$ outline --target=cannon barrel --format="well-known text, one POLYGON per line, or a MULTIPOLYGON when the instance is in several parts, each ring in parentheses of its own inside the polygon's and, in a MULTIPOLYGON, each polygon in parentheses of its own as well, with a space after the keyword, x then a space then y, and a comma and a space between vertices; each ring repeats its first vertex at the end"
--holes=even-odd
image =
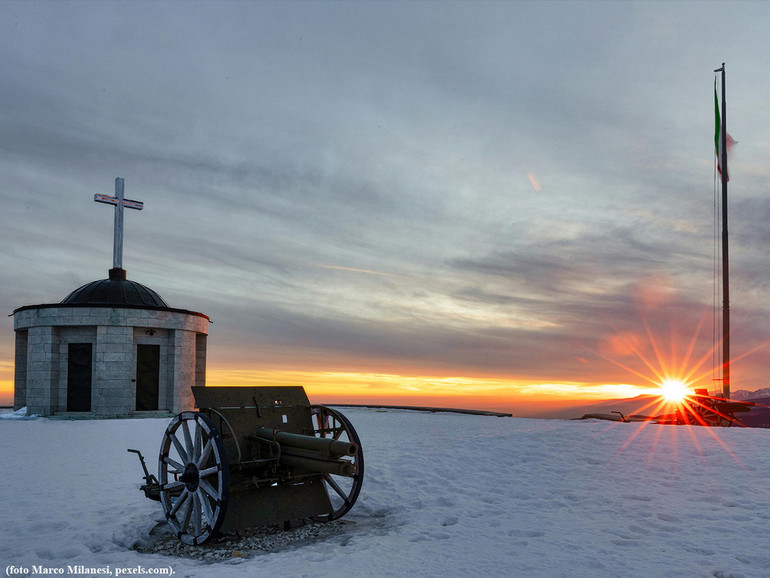
POLYGON ((331 458, 335 459, 342 456, 355 456, 359 446, 355 443, 336 440, 329 438, 319 438, 312 436, 290 433, 268 428, 260 427, 254 433, 255 436, 266 440, 278 442, 282 447, 282 452, 292 449, 305 450, 319 454, 313 457, 322 459, 331 458))
POLYGON ((291 467, 299 467, 313 472, 334 474, 337 475, 351 477, 355 474, 355 467, 351 462, 343 460, 327 460, 319 459, 287 453, 282 453, 279 459, 279 462, 291 467))

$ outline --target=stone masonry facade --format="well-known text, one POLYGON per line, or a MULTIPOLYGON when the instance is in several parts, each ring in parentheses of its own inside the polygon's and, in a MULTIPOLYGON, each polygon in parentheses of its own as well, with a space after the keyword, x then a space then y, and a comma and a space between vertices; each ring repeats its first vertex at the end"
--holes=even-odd
POLYGON ((137 345, 155 345, 159 347, 159 394, 158 409, 176 413, 194 408, 191 387, 205 385, 207 335, 209 320, 205 315, 183 310, 149 309, 134 307, 40 305, 24 308, 14 313, 14 327, 16 335, 15 382, 14 408, 28 407, 28 414, 49 415, 67 411, 68 347, 71 343, 92 343, 92 367, 91 414, 101 417, 130 415, 136 411, 137 345))

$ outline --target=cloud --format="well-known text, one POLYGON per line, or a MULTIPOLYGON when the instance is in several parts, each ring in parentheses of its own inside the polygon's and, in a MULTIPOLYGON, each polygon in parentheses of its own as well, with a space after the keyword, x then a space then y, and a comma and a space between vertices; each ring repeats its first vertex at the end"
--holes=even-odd
MULTIPOLYGON (((711 146, 713 98, 710 92, 713 46, 703 41, 719 6, 530 3, 432 4, 241 3, 152 4, 139 11, 125 4, 7 3, 0 29, 0 56, 5 64, 0 103, 0 244, 0 284, 6 309, 60 299, 80 284, 105 276, 111 259, 111 214, 92 203, 94 192, 110 193, 115 176, 126 178, 126 196, 145 202, 143 214, 127 216, 124 261, 130 277, 157 290, 172 306, 199 310, 213 317, 211 353, 239 364, 366 367, 374 372, 409 366, 425 371, 569 379, 620 378, 624 371, 601 357, 600 344, 624 333, 664 335, 696 328, 712 297, 711 146)), ((734 43, 728 70, 736 77, 731 131, 742 143, 741 163, 734 166, 735 305, 749 349, 765 339, 764 320, 766 217, 763 131, 770 119, 762 97, 770 87, 747 63, 757 60, 734 43)), ((760 6, 740 6, 724 17, 753 40, 752 55, 767 43, 760 6)), ((11 349, 10 319, 5 321, 5 349, 11 349)))

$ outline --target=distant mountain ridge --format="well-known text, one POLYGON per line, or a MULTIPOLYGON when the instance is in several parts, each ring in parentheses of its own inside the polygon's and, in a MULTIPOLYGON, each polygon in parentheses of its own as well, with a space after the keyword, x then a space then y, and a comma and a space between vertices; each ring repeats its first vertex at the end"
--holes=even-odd
POLYGON ((577 418, 587 413, 611 413, 619 411, 624 415, 637 414, 648 414, 652 412, 654 407, 658 405, 659 397, 648 395, 639 395, 633 398, 626 398, 610 400, 597 400, 589 403, 577 404, 568 407, 542 412, 540 417, 545 418, 568 419, 577 418))
POLYGON ((732 399, 741 401, 754 399, 765 398, 770 397, 770 388, 764 388, 754 391, 742 390, 737 390, 731 393, 730 397, 732 399))
MULTIPOLYGON (((749 427, 766 428, 770 428, 770 387, 752 392, 744 392, 751 395, 747 400, 740 401, 750 401, 756 404, 749 412, 740 416, 740 420, 742 424, 749 427)), ((731 398, 736 399, 734 395, 731 395, 731 398)))

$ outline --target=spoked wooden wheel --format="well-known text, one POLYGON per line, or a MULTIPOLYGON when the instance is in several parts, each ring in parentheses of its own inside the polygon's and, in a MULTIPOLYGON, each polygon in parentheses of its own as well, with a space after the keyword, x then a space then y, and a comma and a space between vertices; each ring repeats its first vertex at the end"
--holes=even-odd
POLYGON ((189 411, 178 414, 170 423, 164 435, 159 458, 160 500, 168 523, 183 543, 191 545, 202 544, 211 538, 220 528, 226 514, 229 488, 229 471, 221 435, 208 417, 200 412, 189 411))
POLYGON ((311 410, 316 437, 325 438, 355 443, 358 449, 355 455, 343 459, 353 464, 355 473, 351 476, 347 476, 325 473, 323 478, 334 510, 329 514, 311 517, 315 521, 331 521, 339 518, 348 512, 353 506, 359 494, 364 476, 364 459, 360 440, 353 426, 343 414, 326 406, 312 405, 311 410))

